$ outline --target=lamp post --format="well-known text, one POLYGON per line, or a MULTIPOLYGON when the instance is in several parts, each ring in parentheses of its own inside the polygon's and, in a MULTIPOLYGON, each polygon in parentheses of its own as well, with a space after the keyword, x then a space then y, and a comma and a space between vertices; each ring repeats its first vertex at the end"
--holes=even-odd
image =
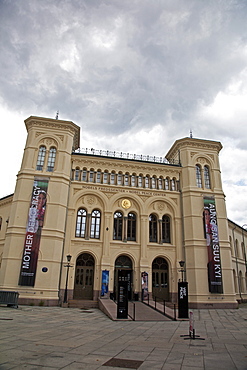
POLYGON ((181 260, 180 262, 179 260, 179 264, 181 268, 182 269, 178 271, 182 273, 182 282, 184 282, 184 278, 185 268, 184 270, 185 261, 181 260))
POLYGON ((246 274, 247 272, 247 265, 246 250, 245 243, 244 234, 244 230, 247 231, 247 224, 244 224, 242 227, 242 233, 243 245, 243 249, 245 262, 246 274))
POLYGON ((65 290, 63 303, 67 303, 68 283, 69 268, 73 266, 70 265, 70 263, 72 256, 70 255, 68 255, 66 256, 67 260, 67 265, 65 265, 63 266, 67 268, 66 281, 65 290))

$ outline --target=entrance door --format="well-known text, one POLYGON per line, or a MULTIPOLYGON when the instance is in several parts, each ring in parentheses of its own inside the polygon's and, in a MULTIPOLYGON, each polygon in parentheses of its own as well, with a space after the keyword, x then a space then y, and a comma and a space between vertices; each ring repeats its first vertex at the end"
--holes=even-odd
POLYGON ((158 257, 153 261, 152 268, 152 288, 153 298, 155 298, 159 300, 169 300, 169 290, 168 265, 165 259, 160 257, 158 257))
POLYGON ((83 299, 92 300, 93 298, 93 291, 94 265, 94 261, 93 257, 89 254, 86 253, 81 255, 77 258, 75 275, 74 298, 75 299, 83 299))
POLYGON ((128 256, 122 256, 118 257, 115 263, 114 284, 114 295, 116 299, 118 296, 118 282, 125 281, 128 283, 128 300, 132 300, 132 262, 128 256))

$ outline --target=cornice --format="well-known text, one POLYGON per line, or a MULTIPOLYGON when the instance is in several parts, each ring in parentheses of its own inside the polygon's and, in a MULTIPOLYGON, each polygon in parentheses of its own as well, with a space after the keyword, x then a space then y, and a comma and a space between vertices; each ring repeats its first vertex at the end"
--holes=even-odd
POLYGON ((15 194, 10 194, 12 195, 9 195, 0 199, 0 206, 7 205, 5 204, 12 203, 13 199, 13 195, 15 194))
POLYGON ((86 156, 80 155, 82 156, 75 155, 74 158, 72 153, 73 167, 80 166, 82 170, 85 166, 88 170, 93 167, 96 172, 98 169, 112 171, 116 171, 116 174, 120 169, 124 173, 130 172, 130 174, 135 173, 139 174, 140 173, 153 175, 160 176, 165 176, 169 173, 176 174, 178 175, 181 171, 181 167, 173 167, 168 164, 167 166, 163 164, 162 165, 156 164, 144 163, 146 164, 138 164, 130 162, 122 161, 118 158, 114 159, 112 158, 108 160, 105 157, 101 159, 98 157, 90 158, 86 156))
POLYGON ((31 127, 35 127, 49 129, 55 129, 60 136, 61 136, 61 132, 58 131, 63 130, 72 133, 73 137, 74 137, 73 144, 74 149, 78 149, 80 145, 80 127, 75 124, 71 121, 68 121, 52 119, 47 118, 30 116, 29 118, 28 118, 24 121, 26 126, 27 131, 29 131, 31 127))
POLYGON ((175 141, 171 148, 166 155, 166 159, 170 160, 177 157, 180 150, 186 148, 184 149, 189 149, 196 150, 194 149, 216 151, 218 154, 222 148, 223 147, 221 143, 217 141, 206 140, 202 139, 188 138, 184 138, 175 141))

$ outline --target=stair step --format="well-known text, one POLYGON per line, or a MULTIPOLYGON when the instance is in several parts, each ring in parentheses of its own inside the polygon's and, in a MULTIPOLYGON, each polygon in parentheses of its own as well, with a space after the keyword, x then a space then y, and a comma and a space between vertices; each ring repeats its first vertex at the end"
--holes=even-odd
POLYGON ((98 308, 99 306, 98 301, 88 300, 69 300, 68 303, 68 307, 73 308, 81 308, 85 309, 90 308, 98 308))

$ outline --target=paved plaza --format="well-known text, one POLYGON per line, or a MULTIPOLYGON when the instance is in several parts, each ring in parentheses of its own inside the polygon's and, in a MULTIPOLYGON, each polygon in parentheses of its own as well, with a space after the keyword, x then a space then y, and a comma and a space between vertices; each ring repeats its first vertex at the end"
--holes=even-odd
POLYGON ((106 316, 98 309, 90 309, 86 310, 75 308, 21 306, 17 309, 0 306, 0 369, 96 369, 109 370, 125 368, 130 369, 165 369, 169 370, 210 369, 222 369, 227 370, 236 369, 247 370, 247 305, 241 305, 239 309, 233 310, 193 310, 194 314, 196 335, 201 336, 194 340, 185 338, 189 330, 189 320, 181 321, 113 321, 106 316))

